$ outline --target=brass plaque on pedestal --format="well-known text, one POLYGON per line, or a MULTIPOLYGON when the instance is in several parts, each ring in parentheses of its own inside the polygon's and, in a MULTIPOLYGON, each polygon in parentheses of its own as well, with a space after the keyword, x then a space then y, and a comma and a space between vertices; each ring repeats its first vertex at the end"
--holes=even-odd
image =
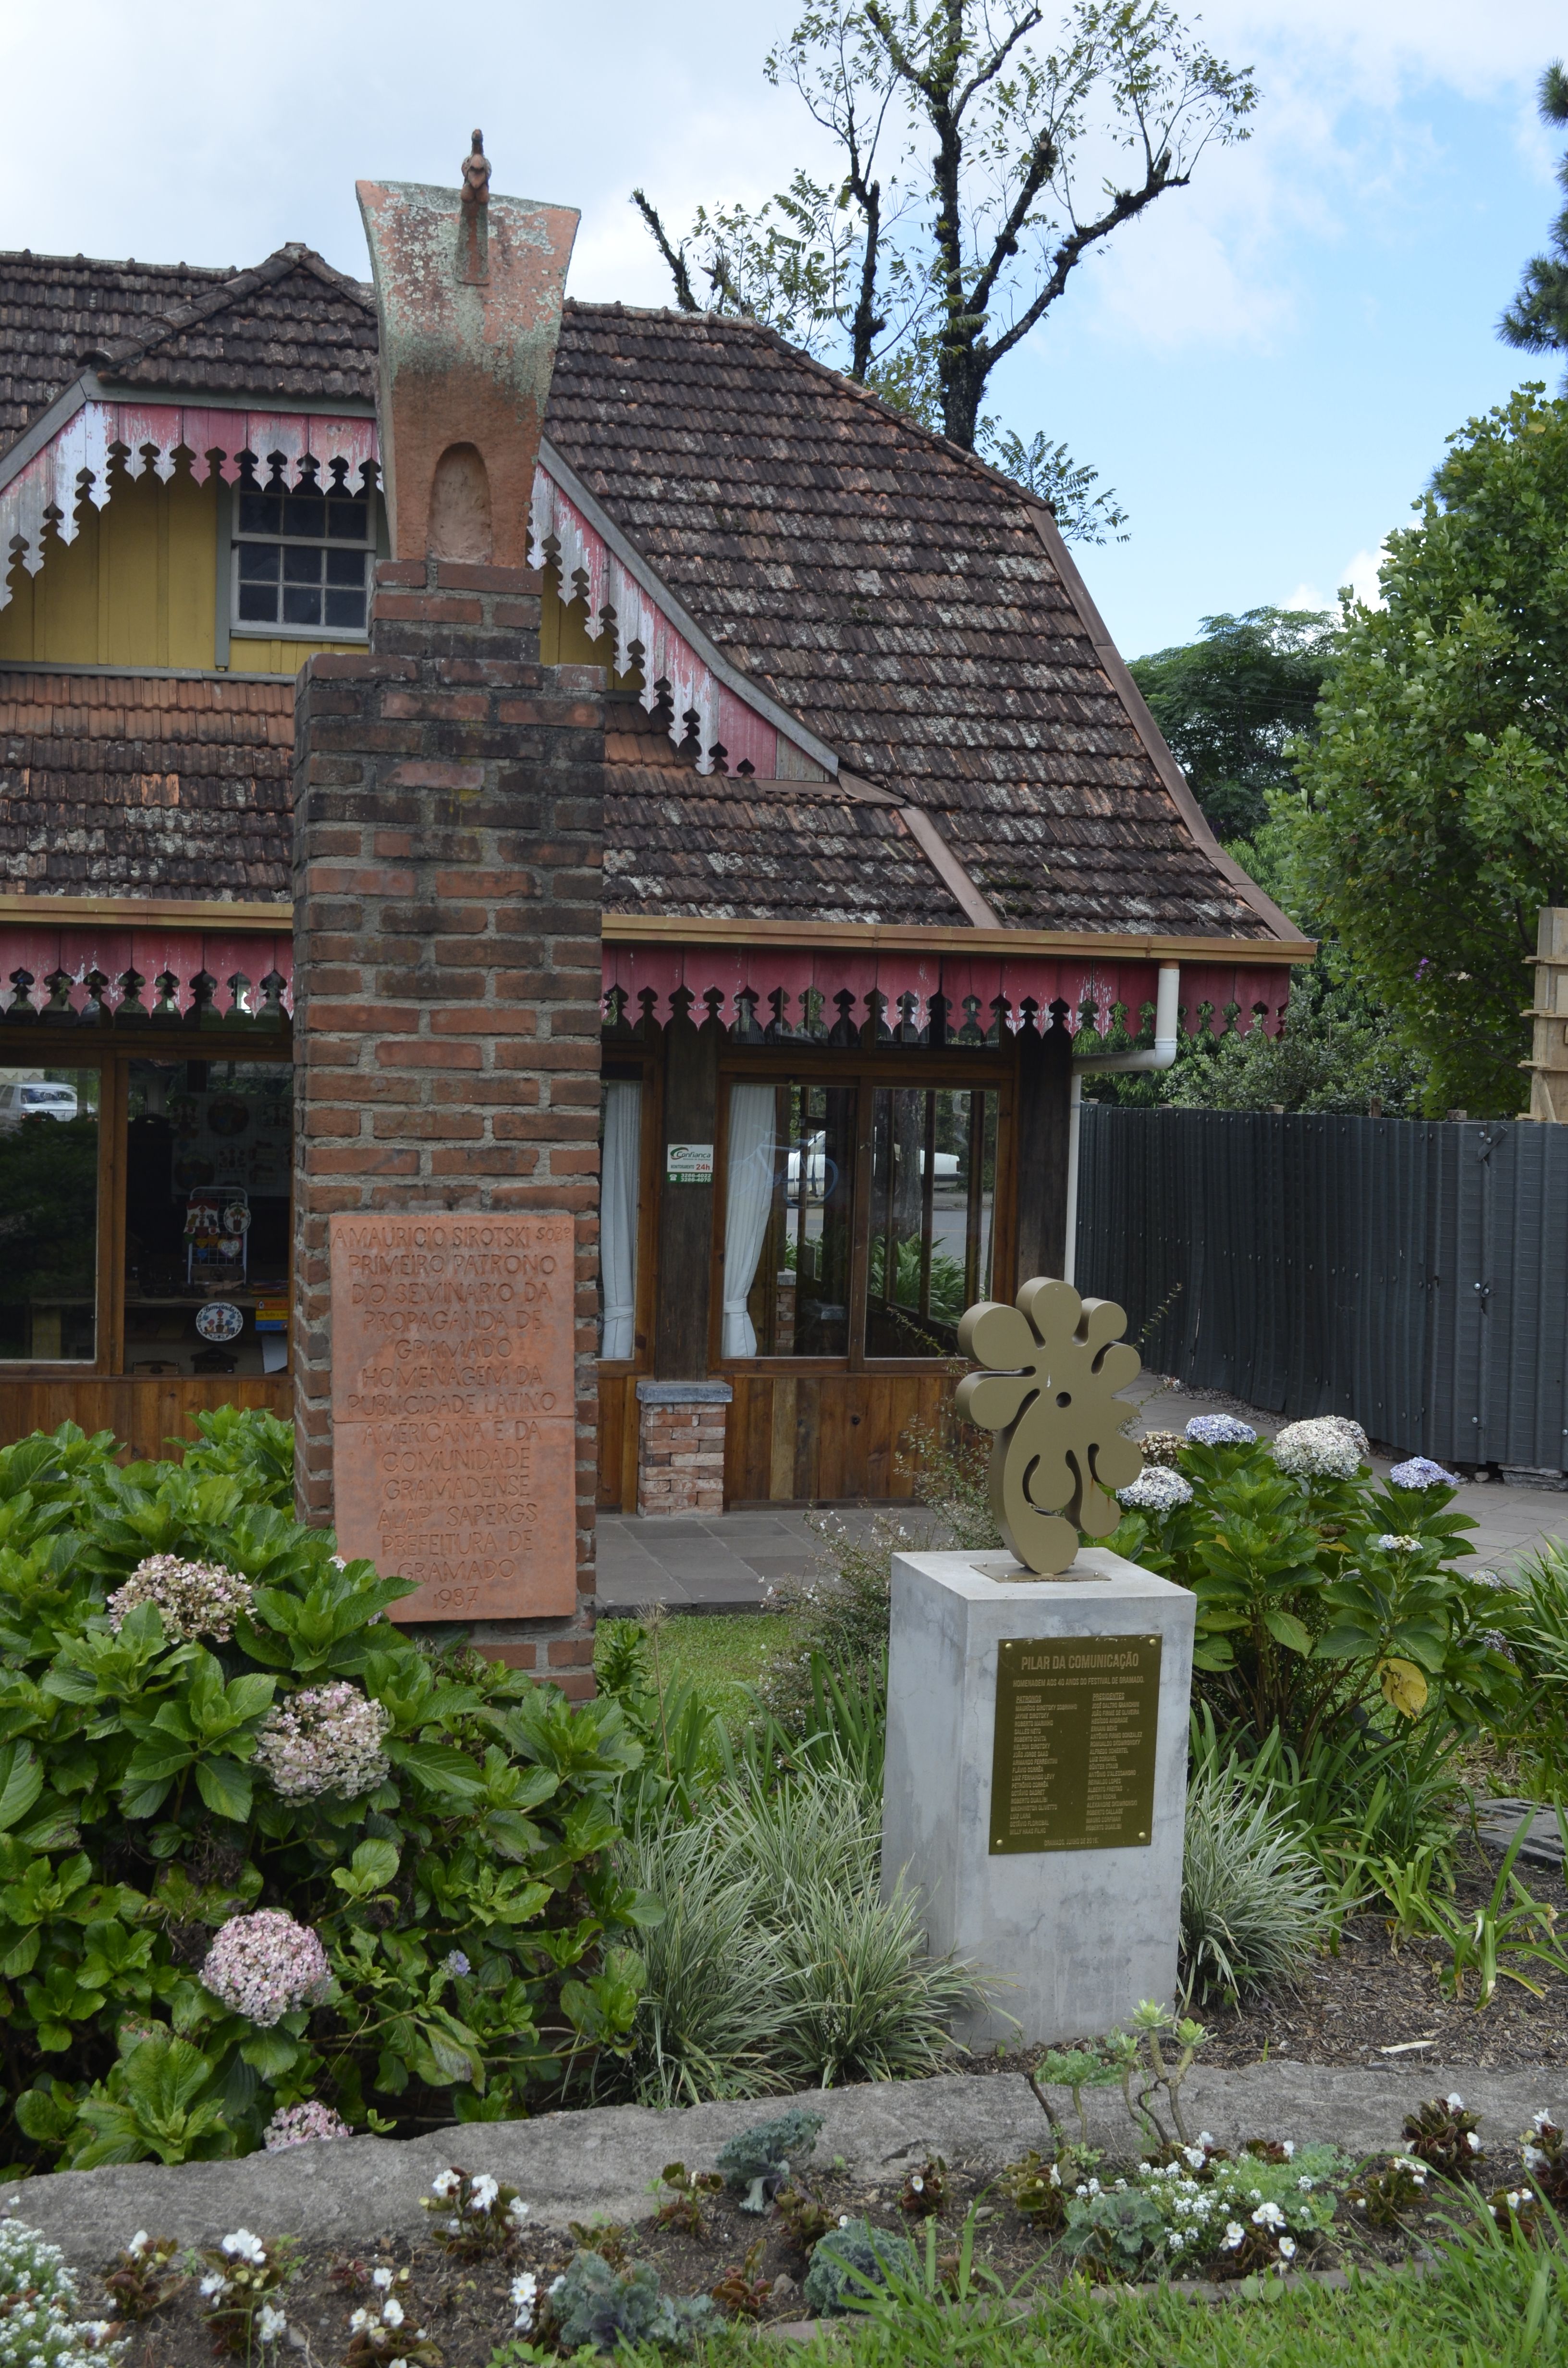
POLYGON ((1006 1640, 999 1646, 991 1801, 990 1854, 1146 1847, 1151 1840, 1162 1655, 1158 1635, 1100 1635, 1006 1640))

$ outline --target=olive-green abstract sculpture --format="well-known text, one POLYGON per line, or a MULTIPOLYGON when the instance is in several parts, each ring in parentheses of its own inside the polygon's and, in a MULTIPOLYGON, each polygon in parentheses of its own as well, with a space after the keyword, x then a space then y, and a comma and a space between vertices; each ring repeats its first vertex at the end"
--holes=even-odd
POLYGON ((961 1316, 958 1337, 960 1354, 992 1370, 964 1377, 956 1395, 960 1417, 997 1434, 989 1467, 989 1502, 1004 1538, 1017 1558, 1038 1576, 1065 1572, 1077 1554, 1080 1531, 1100 1538, 1116 1529, 1121 1514, 1109 1491, 1130 1486, 1142 1469, 1142 1452, 1121 1429, 1129 1410, 1115 1400, 1142 1370, 1137 1351, 1119 1339, 1127 1323, 1123 1309, 1109 1301, 1085 1299, 1066 1281, 1040 1278, 1024 1284, 1014 1304, 981 1302, 961 1316))

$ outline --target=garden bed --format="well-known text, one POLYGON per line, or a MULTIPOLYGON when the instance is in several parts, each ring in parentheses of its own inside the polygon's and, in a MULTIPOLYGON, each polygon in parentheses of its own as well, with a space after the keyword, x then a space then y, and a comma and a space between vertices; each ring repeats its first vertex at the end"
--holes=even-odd
MULTIPOLYGON (((407 2330, 425 2328, 445 2368, 486 2368, 512 2333, 512 2282, 531 2271, 541 2292, 565 2270, 581 2239, 571 2232, 540 2229, 483 2260, 456 2262, 434 2244, 389 2236, 358 2247, 305 2246, 283 2302, 297 2342, 279 2348, 278 2358, 300 2357, 327 2368, 354 2356, 354 2313, 380 2303, 373 2272, 391 2270, 407 2330)), ((801 2320, 807 2259, 775 2207, 758 2220, 724 2194, 702 2199, 700 2237, 646 2220, 633 2226, 585 2225, 582 2235, 617 2268, 645 2261, 671 2294, 707 2294, 733 2271, 766 2287, 755 2314, 763 2326, 801 2320)), ((954 2166, 946 2173, 944 2206, 934 2221, 938 2273, 955 2277, 966 2214, 979 2205, 972 2260, 1010 2293, 1053 2292, 1071 2267, 1061 2247, 1003 2197, 994 2171, 954 2166)), ((1395 2266, 1430 2257, 1429 2227, 1479 2202, 1475 2189, 1444 2188, 1433 2181, 1429 2198, 1397 2232, 1356 2226, 1343 2200, 1333 2226, 1293 2266, 1315 2272, 1395 2266)), ((122 2368, 210 2368, 214 2348, 194 2277, 153 2318, 131 2329, 122 2368)), ((924 2258, 926 2225, 902 2210, 904 2179, 864 2180, 827 2165, 802 2181, 825 2210, 910 2236, 924 2258)), ((1487 2157, 1487 2181, 1517 2180, 1521 2170, 1512 2148, 1498 2147, 1487 2157)), ((84 2304, 107 2315, 114 2305, 92 2276, 81 2278, 84 2304)), ((1102 2166, 1108 2183, 1118 2166, 1102 2166)))

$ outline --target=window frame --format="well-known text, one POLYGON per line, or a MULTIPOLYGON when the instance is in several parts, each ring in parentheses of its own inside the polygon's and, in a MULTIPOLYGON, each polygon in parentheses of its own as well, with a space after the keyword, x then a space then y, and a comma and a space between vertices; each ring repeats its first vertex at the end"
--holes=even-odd
MULTIPOLYGON (((242 478, 228 491, 228 636, 232 639, 293 641, 318 644, 324 641, 368 643, 376 559, 380 549, 379 487, 373 483, 364 487, 367 535, 358 541, 241 531, 241 507, 246 493, 297 497, 303 488, 245 483, 242 478), (244 543, 264 543, 281 549, 354 550, 369 562, 364 577, 366 622, 361 627, 297 624, 242 619, 240 611, 240 550, 244 543)), ((359 495, 330 486, 316 489, 323 499, 358 499, 359 495)))
POLYGON ((841 1053, 795 1043, 756 1052, 737 1047, 720 1054, 710 1295, 709 1371, 717 1376, 862 1373, 888 1377, 928 1377, 954 1362, 951 1357, 883 1357, 866 1354, 875 1093, 878 1087, 972 1087, 997 1095, 996 1182, 993 1204, 992 1288, 1012 1272, 1015 1255, 1016 1163, 1014 1156, 1016 1057, 1011 1044, 955 1052, 891 1048, 884 1053, 846 1048, 841 1053), (852 1188, 849 1345, 840 1356, 725 1358, 721 1352, 731 1086, 739 1083, 786 1083, 857 1087, 852 1188))
MULTIPOLYGON (((293 1064, 292 1027, 278 1030, 271 1042, 234 1042, 226 1022, 210 1030, 162 1029, 110 1044, 81 1041, 74 1030, 49 1028, 17 1030, 14 1047, 8 1035, 0 1047, 0 1066, 97 1067, 100 1069, 97 1264, 95 1290, 95 1357, 91 1360, 0 1360, 0 1386, 42 1381, 63 1383, 111 1379, 151 1388, 177 1389, 180 1383, 168 1377, 136 1376, 125 1371, 125 1258, 127 1223, 129 1073, 132 1061, 172 1056, 267 1065, 293 1064)), ((290 1308, 293 1301, 293 1229, 290 1225, 288 1293, 290 1308)), ((292 1328, 290 1325, 290 1360, 274 1379, 286 1379, 292 1371, 292 1328)))

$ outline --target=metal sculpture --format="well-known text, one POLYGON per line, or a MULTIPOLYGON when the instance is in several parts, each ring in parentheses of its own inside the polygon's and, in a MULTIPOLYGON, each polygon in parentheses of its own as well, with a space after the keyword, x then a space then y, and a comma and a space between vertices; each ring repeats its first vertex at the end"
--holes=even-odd
POLYGON ((1138 1352, 1121 1340, 1127 1316, 1112 1302, 1084 1298, 1066 1281, 1040 1277, 1023 1285, 1013 1305, 984 1301, 966 1311, 957 1333, 960 1354, 990 1370, 967 1375, 959 1385, 956 1403, 960 1417, 996 1434, 989 1468, 989 1498, 998 1527, 1016 1557, 1038 1577, 1052 1577, 1066 1571, 1077 1554, 1080 1532, 1101 1538, 1116 1529, 1121 1513, 1110 1492, 1130 1486, 1142 1469, 1142 1452, 1121 1430, 1129 1410, 1115 1400, 1142 1370, 1138 1352))

